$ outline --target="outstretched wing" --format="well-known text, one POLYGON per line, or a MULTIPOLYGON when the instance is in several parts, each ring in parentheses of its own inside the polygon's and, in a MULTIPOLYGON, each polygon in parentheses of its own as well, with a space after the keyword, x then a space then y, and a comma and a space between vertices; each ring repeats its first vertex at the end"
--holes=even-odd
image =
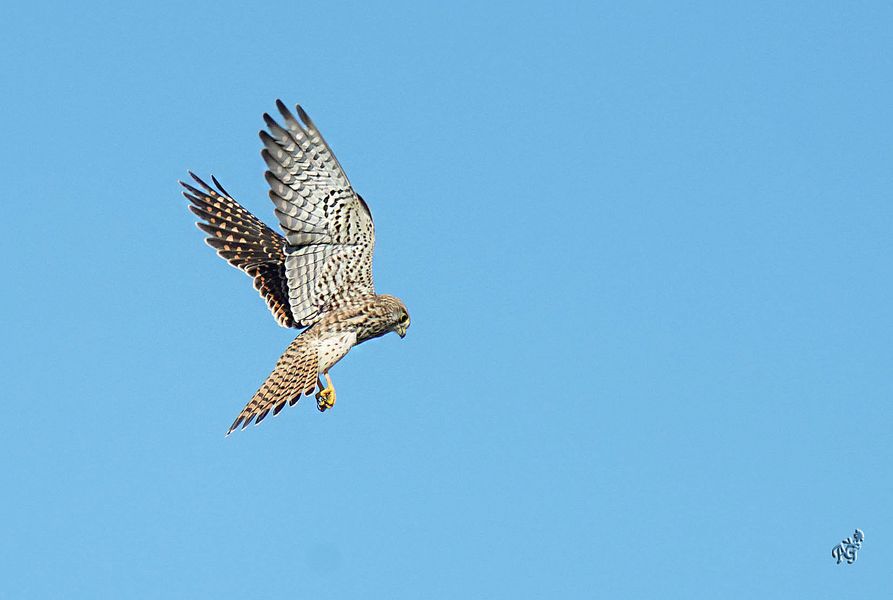
POLYGON ((289 304, 287 280, 285 270, 285 239, 262 222, 235 201, 223 188, 216 179, 212 177, 216 190, 190 172, 190 176, 194 179, 201 189, 192 186, 181 181, 181 185, 185 188, 184 195, 191 203, 189 209, 202 220, 196 225, 209 236, 205 242, 217 250, 218 255, 253 278, 255 288, 265 300, 275 319, 282 327, 296 327, 289 304))
POLYGON ((351 300, 373 294, 372 261, 374 242, 374 228, 371 215, 364 201, 355 193, 335 156, 310 118, 300 106, 296 107, 300 123, 280 100, 277 105, 284 121, 284 128, 266 113, 264 119, 269 130, 259 132, 264 145, 262 155, 268 167, 266 178, 271 188, 270 195, 287 243, 285 251, 285 271, 288 282, 288 300, 294 320, 299 326, 312 325, 324 313, 351 300))

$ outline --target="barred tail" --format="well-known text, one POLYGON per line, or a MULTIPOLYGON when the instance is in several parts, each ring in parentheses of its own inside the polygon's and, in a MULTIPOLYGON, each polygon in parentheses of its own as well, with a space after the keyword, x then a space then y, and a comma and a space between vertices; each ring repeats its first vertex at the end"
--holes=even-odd
POLYGON ((272 410, 275 417, 287 404, 294 405, 302 395, 311 395, 317 387, 318 371, 318 359, 315 338, 308 330, 298 335, 280 357, 274 370, 263 383, 236 419, 228 431, 227 436, 240 426, 244 429, 253 421, 258 425, 272 410))

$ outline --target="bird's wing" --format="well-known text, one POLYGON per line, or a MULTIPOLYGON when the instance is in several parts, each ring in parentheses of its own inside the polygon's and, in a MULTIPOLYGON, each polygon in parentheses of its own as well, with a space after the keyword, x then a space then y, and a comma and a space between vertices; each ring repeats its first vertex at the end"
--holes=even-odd
POLYGON ((295 338, 278 360, 277 365, 244 408, 228 430, 227 436, 240 426, 244 429, 253 421, 258 425, 272 410, 275 417, 286 404, 294 405, 302 395, 311 395, 317 386, 319 360, 316 340, 306 331, 295 338))
POLYGON ((190 202, 189 209, 202 220, 196 225, 208 235, 205 242, 215 249, 221 257, 253 278, 254 286, 265 300, 276 321, 283 327, 296 327, 289 302, 284 249, 286 242, 282 236, 267 226, 234 200, 224 189, 216 179, 212 177, 215 189, 190 172, 191 176, 201 189, 180 181, 181 185, 185 188, 184 195, 190 202))
POLYGON ((262 155, 269 169, 266 174, 275 211, 287 240, 285 266, 291 311, 296 323, 306 327, 317 321, 322 314, 353 299, 373 294, 372 261, 374 242, 374 226, 368 207, 359 195, 355 193, 335 156, 310 118, 300 106, 296 106, 299 122, 281 101, 276 101, 285 126, 280 126, 271 116, 263 114, 268 130, 259 132, 264 145, 262 155))

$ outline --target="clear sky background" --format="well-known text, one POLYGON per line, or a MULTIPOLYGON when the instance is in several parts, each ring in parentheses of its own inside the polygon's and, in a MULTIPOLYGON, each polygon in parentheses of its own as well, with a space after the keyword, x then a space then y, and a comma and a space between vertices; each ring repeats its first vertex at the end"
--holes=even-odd
POLYGON ((11 598, 784 598, 881 597, 893 589, 893 376, 893 35, 890 3, 660 2, 564 4, 268 3, 262 8, 231 3, 23 3, 5 8, 0 28, 3 295, 0 364, 6 425, 0 440, 0 596, 11 598), (175 182, 189 170, 217 176, 238 200, 272 225, 257 132, 277 97, 306 106, 372 210, 377 224, 377 289, 403 297, 413 318, 405 341, 392 334, 359 347, 333 370, 339 404, 323 415, 308 401, 228 438, 223 434, 295 334, 277 327, 247 279, 206 248, 175 182), (867 537, 856 564, 835 566, 830 549, 859 526, 867 537))

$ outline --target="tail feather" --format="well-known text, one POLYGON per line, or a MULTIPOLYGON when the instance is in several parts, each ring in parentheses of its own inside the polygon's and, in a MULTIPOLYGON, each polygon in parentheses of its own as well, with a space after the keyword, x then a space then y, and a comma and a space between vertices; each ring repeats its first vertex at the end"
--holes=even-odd
POLYGON ((318 363, 317 352, 311 336, 305 331, 296 337, 279 359, 276 366, 232 424, 227 433, 227 436, 240 426, 244 429, 253 421, 258 425, 272 410, 274 415, 278 414, 286 404, 294 405, 302 394, 308 395, 314 392, 318 375, 318 363))

